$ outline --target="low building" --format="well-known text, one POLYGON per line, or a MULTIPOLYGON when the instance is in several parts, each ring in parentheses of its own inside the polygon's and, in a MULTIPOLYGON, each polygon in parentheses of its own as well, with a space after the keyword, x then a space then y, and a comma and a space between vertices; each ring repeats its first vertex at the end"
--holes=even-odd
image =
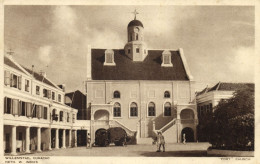
MULTIPOLYGON (((214 112, 214 107, 218 105, 219 102, 223 99, 227 99, 231 98, 236 90, 240 89, 245 87, 254 88, 254 84, 252 83, 232 83, 224 82, 220 82, 218 83, 212 87, 207 87, 201 91, 197 93, 196 94, 197 110, 199 122, 199 126, 202 127, 203 127, 205 120, 209 120, 207 119, 207 115, 214 112)), ((198 132, 198 140, 201 141, 207 141, 207 137, 202 133, 198 132)))
POLYGON ((64 100, 65 95, 64 88, 59 87, 49 79, 48 79, 44 73, 38 73, 19 64, 9 55, 4 57, 4 112, 3 118, 4 126, 4 152, 14 155, 18 152, 30 153, 32 151, 38 151, 56 149, 77 146, 77 135, 76 130, 87 128, 87 122, 81 123, 82 122, 75 123, 77 118, 77 110, 69 106, 65 105, 64 100))

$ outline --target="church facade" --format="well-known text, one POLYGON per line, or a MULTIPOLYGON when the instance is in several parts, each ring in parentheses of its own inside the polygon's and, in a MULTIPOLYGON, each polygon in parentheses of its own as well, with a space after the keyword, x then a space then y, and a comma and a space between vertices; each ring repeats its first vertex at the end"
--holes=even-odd
POLYGON ((165 137, 167 143, 174 143, 181 142, 183 134, 185 133, 187 141, 196 141, 197 112, 195 99, 194 82, 187 63, 182 49, 172 50, 152 50, 148 48, 144 38, 145 29, 141 21, 134 19, 128 24, 127 31, 127 42, 123 49, 94 49, 88 46, 87 59, 87 79, 86 83, 87 101, 87 117, 91 120, 90 127, 92 142, 94 142, 96 132, 100 129, 108 129, 109 127, 118 126, 124 128, 128 135, 136 135, 137 143, 146 143, 150 144, 157 131, 161 131, 165 137))

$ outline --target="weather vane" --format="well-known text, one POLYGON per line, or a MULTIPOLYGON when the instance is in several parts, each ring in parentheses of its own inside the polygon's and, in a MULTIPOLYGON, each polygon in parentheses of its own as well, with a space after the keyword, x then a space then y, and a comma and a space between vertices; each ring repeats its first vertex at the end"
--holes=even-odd
POLYGON ((136 21, 136 15, 139 14, 136 10, 136 8, 134 12, 132 12, 135 16, 134 20, 135 19, 136 21))

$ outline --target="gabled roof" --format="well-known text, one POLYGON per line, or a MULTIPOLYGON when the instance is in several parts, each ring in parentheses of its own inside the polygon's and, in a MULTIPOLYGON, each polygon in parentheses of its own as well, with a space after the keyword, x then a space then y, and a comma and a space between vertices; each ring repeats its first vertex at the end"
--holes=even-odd
POLYGON ((254 88, 255 84, 253 83, 232 83, 224 82, 220 82, 218 83, 212 87, 210 88, 206 88, 197 94, 197 96, 202 94, 205 93, 215 91, 235 91, 239 89, 241 89, 245 87, 254 88))
POLYGON ((105 49, 91 49, 91 61, 92 59, 91 65, 92 69, 91 70, 93 80, 189 80, 187 76, 181 56, 179 51, 170 51, 172 55, 171 56, 171 60, 174 67, 162 67, 161 64, 162 63, 161 59, 163 50, 148 50, 148 54, 145 59, 141 62, 136 62, 132 61, 129 57, 125 55, 124 49, 114 49, 114 58, 116 65, 114 66, 104 66, 105 56, 105 49))
POLYGON ((36 72, 34 72, 31 70, 23 66, 23 67, 29 74, 33 75, 35 79, 46 84, 56 88, 58 88, 58 87, 48 80, 48 79, 36 72))
POLYGON ((5 55, 4 58, 4 64, 5 64, 23 73, 25 73, 22 69, 18 67, 16 63, 15 63, 7 57, 5 55))

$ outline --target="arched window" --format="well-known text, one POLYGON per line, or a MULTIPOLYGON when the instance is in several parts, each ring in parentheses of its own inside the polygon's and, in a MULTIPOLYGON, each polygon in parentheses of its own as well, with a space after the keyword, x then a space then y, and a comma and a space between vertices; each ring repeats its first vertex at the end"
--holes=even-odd
POLYGON ((137 104, 133 102, 132 104, 131 102, 130 109, 130 116, 133 117, 137 117, 138 115, 138 111, 137 104))
POLYGON ((60 121, 63 121, 63 111, 60 111, 60 121))
POLYGON ((155 111, 156 113, 155 108, 155 104, 152 102, 150 102, 148 106, 148 116, 154 116, 156 115, 155 111))
POLYGON ((164 109, 164 116, 171 116, 171 105, 168 101, 166 104, 165 102, 164 109))
POLYGON ((113 97, 116 98, 120 98, 120 92, 118 91, 114 91, 113 97))
POLYGON ((114 116, 115 117, 121 117, 121 107, 119 103, 115 103, 114 106, 113 110, 114 116))
POLYGON ((170 92, 169 91, 165 91, 164 94, 164 98, 170 98, 170 92))

